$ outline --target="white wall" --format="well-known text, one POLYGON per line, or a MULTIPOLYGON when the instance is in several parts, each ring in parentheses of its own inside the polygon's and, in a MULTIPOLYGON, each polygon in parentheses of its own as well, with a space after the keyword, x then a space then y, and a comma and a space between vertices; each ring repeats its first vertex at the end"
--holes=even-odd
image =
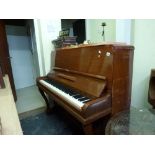
POLYGON ((58 36, 61 29, 61 21, 60 19, 54 20, 55 19, 51 20, 34 19, 34 25, 35 29, 36 39, 37 46, 38 56, 40 71, 40 75, 46 75, 51 69, 52 66, 53 68, 55 57, 54 48, 52 44, 52 40, 56 39, 58 36))
POLYGON ((27 25, 29 26, 30 34, 29 33, 30 37, 30 44, 31 50, 33 54, 32 56, 33 60, 33 64, 34 66, 33 69, 34 67, 33 72, 34 72, 35 78, 40 76, 40 71, 39 67, 38 54, 36 44, 36 40, 34 26, 33 20, 27 20, 27 25))
POLYGON ((133 20, 129 19, 117 19, 116 22, 116 42, 124 42, 128 44, 132 43, 131 42, 131 21, 133 20))
POLYGON ((34 27, 35 33, 36 47, 38 55, 38 60, 39 68, 40 76, 46 75, 45 74, 45 66, 44 62, 43 49, 42 41, 40 29, 40 20, 36 19, 32 20, 34 21, 34 27))
POLYGON ((134 53, 133 72, 132 86, 132 90, 131 105, 135 107, 146 108, 150 107, 147 100, 148 96, 149 79, 150 75, 151 68, 155 68, 155 20, 141 20, 121 19, 117 19, 116 22, 116 41, 119 42, 126 42, 126 43, 134 45, 135 49, 134 53))
POLYGON ((86 19, 86 36, 87 40, 89 40, 94 43, 96 43, 103 42, 102 31, 103 31, 103 27, 100 25, 104 22, 106 22, 107 27, 106 25, 104 29, 105 35, 105 41, 114 42, 116 37, 116 20, 114 19, 86 19))
POLYGON ((150 107, 150 106, 147 102, 148 91, 149 79, 151 68, 155 68, 155 20, 135 20, 134 19, 132 27, 133 34, 134 36, 132 41, 135 47, 134 57, 133 76, 132 95, 132 105, 133 105, 137 107, 150 107))

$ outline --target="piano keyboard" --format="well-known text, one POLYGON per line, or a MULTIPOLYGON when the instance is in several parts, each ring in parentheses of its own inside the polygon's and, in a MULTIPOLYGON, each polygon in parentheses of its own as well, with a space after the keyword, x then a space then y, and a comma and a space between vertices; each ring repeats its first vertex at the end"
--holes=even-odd
POLYGON ((80 108, 80 111, 83 106, 84 104, 85 103, 91 100, 91 99, 87 97, 80 94, 80 93, 73 90, 69 88, 66 88, 64 85, 52 80, 44 79, 46 80, 40 80, 39 82, 47 88, 52 92, 56 94, 72 105, 79 110, 80 108))

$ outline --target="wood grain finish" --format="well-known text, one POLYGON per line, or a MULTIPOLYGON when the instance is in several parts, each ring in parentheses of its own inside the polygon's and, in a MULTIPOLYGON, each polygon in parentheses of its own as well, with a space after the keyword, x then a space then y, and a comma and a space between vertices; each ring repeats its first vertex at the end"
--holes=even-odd
POLYGON ((72 82, 76 81, 76 77, 70 76, 60 73, 59 73, 56 75, 62 78, 66 79, 70 81, 74 81, 72 82))
POLYGON ((77 71, 65 69, 56 67, 52 68, 55 70, 67 72, 72 73, 74 73, 85 76, 96 78, 105 80, 107 78, 105 76, 97 75, 95 75, 87 73, 77 71))
POLYGON ((81 92, 83 92, 87 94, 87 95, 92 97, 93 98, 100 97, 103 91, 106 87, 106 81, 104 80, 99 79, 95 79, 91 77, 86 77, 78 74, 68 73, 63 72, 64 75, 68 77, 76 78, 76 80, 72 81, 74 80, 69 80, 63 77, 59 76, 60 72, 57 72, 57 70, 54 74, 52 73, 53 74, 48 74, 49 79, 53 79, 66 85, 66 86, 70 86, 70 87, 75 89, 81 92))
POLYGON ((80 46, 72 48, 67 48, 57 49, 56 54, 54 72, 53 71, 43 78, 53 79, 82 93, 86 94, 92 98, 92 101, 88 102, 83 106, 82 111, 79 111, 73 107, 69 104, 65 102, 55 94, 53 94, 47 90, 39 82, 40 78, 37 79, 37 83, 39 88, 40 88, 48 94, 52 95, 53 98, 65 109, 81 122, 84 126, 84 130, 89 129, 88 134, 91 130, 91 124, 98 119, 105 116, 110 114, 113 115, 117 113, 130 107, 131 97, 132 72, 133 58, 133 53, 134 47, 123 44, 100 44, 98 45, 92 45, 80 46), (58 76, 62 74, 64 76, 58 76))

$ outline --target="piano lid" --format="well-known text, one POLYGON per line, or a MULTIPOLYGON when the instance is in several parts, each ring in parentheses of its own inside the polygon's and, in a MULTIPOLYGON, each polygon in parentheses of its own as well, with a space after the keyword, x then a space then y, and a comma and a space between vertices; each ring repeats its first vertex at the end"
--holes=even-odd
POLYGON ((104 46, 110 46, 118 48, 120 47, 121 48, 127 48, 134 49, 134 47, 126 44, 124 41, 124 43, 120 42, 102 42, 100 43, 95 43, 83 44, 68 46, 56 49, 58 50, 69 49, 82 48, 87 47, 91 47, 104 46))

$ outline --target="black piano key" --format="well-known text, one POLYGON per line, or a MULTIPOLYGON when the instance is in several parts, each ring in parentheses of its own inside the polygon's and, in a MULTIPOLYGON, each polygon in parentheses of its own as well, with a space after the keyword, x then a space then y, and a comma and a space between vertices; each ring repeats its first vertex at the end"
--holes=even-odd
POLYGON ((73 97, 78 96, 80 94, 76 93, 71 96, 73 97))
POLYGON ((87 97, 80 94, 74 90, 73 90, 69 88, 68 88, 62 84, 57 82, 53 80, 45 79, 46 82, 59 89, 67 94, 68 94, 74 98, 79 100, 80 101, 84 103, 89 101, 91 100, 87 97))
POLYGON ((85 103, 91 100, 89 99, 87 99, 85 100, 80 102, 85 103))
POLYGON ((44 80, 47 82, 61 90, 66 93, 72 96, 73 95, 78 93, 70 89, 65 87, 59 83, 56 82, 51 80, 44 80))
POLYGON ((77 94, 77 92, 71 92, 71 91, 67 93, 71 96, 73 96, 77 94))
POLYGON ((80 95, 72 96, 76 99, 78 99, 83 97, 85 96, 83 96, 79 94, 80 95))
POLYGON ((72 89, 64 88, 60 88, 61 90, 67 94, 72 95, 70 96, 77 94, 77 92, 70 90, 72 89))
POLYGON ((84 101, 90 98, 84 97, 77 100, 82 101, 84 101))
POLYGON ((71 89, 66 88, 62 90, 64 90, 64 92, 66 92, 68 94, 76 94, 76 92, 69 90, 71 89))
POLYGON ((79 100, 85 98, 84 96, 79 98, 77 99, 79 100))

